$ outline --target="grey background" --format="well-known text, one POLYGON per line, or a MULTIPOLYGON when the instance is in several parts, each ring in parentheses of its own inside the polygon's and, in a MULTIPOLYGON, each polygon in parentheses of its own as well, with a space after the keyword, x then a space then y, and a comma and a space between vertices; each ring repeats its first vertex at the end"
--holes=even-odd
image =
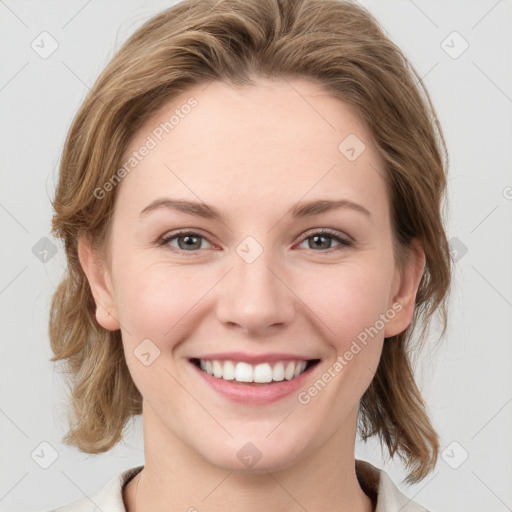
MULTIPOLYGON (((417 373, 444 451, 434 472, 417 485, 406 487, 401 481, 405 473, 399 462, 383 461, 377 442, 357 446, 356 455, 384 468, 407 495, 432 511, 512 511, 512 265, 512 172, 512 69, 511 1, 474 1, 366 0, 361 3, 370 9, 411 60, 429 89, 444 128, 450 153, 448 232, 458 256, 449 332, 437 349, 426 349, 417 373), (465 39, 470 46, 460 55, 465 39)), ((65 386, 52 365, 47 330, 49 299, 59 280, 65 262, 61 245, 50 237, 51 204, 60 154, 70 122, 92 83, 121 43, 146 19, 173 3, 168 1, 26 1, 0 0, 0 107, 2 116, 0 162, 0 310, 2 330, 0 435, 1 450, 0 506, 2 510, 27 511, 50 509, 96 491, 121 470, 144 463, 141 421, 136 418, 126 440, 107 454, 92 456, 61 444, 67 426, 65 386), (43 59, 30 45, 39 41, 44 30, 59 44, 54 54, 43 59)), ((51 40, 46 38, 45 49, 51 48, 51 40)))

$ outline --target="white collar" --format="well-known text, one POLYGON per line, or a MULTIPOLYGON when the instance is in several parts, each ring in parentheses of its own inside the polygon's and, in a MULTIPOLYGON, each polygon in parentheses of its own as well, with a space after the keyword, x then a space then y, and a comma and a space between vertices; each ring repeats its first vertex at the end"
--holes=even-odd
MULTIPOLYGON (((375 512, 428 512, 427 510, 402 494, 386 472, 365 461, 356 459, 356 474, 361 487, 376 505, 375 512)), ((126 512, 123 500, 123 487, 145 467, 141 465, 123 471, 110 480, 103 488, 89 496, 55 509, 49 512, 96 512, 100 510, 104 512, 126 512)))

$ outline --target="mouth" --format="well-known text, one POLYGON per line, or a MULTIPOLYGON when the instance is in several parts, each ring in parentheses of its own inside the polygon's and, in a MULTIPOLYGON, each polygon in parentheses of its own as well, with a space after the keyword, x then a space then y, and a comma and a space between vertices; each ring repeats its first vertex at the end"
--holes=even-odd
POLYGON ((248 386, 263 386, 276 385, 285 381, 293 381, 305 373, 309 371, 320 362, 320 359, 314 359, 306 360, 302 359, 262 362, 257 364, 253 364, 243 361, 238 361, 218 359, 205 359, 193 358, 189 361, 196 366, 199 370, 213 378, 227 383, 247 385, 248 386))

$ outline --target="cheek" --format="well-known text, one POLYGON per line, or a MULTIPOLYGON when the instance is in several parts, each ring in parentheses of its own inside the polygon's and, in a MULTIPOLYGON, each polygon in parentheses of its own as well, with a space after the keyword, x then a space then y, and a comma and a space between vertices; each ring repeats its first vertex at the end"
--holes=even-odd
POLYGON ((202 280, 198 274, 193 275, 182 268, 170 268, 164 265, 142 268, 135 266, 125 266, 123 273, 119 275, 118 304, 120 319, 129 335, 141 336, 154 340, 158 345, 171 338, 175 338, 186 325, 193 313, 193 307, 210 288, 209 279, 202 280))
MULTIPOLYGON (((310 284, 306 288, 302 285, 305 304, 314 312, 326 335, 335 347, 343 350, 348 343, 366 329, 375 325, 388 306, 387 300, 389 296, 389 273, 384 265, 377 264, 373 266, 365 265, 361 262, 353 265, 341 266, 337 269, 332 268, 324 271, 312 273, 311 279, 303 281, 310 284)), ((382 327, 379 322, 376 327, 382 327)))
POLYGON ((198 276, 192 277, 192 266, 187 273, 181 268, 171 268, 167 265, 157 265, 145 266, 132 264, 122 266, 123 270, 118 275, 116 295, 120 300, 117 304, 126 361, 134 382, 146 400, 158 410, 165 405, 165 398, 161 395, 162 388, 167 391, 165 396, 172 396, 186 408, 188 401, 181 388, 169 374, 175 375, 175 358, 177 346, 193 332, 194 325, 198 323, 195 306, 213 285, 211 275, 203 280, 198 276))
MULTIPOLYGON (((328 383, 326 392, 322 391, 316 406, 335 407, 343 410, 350 404, 355 407, 362 395, 369 385, 378 366, 384 340, 385 317, 388 306, 390 275, 388 266, 384 259, 371 263, 361 260, 356 264, 342 266, 338 269, 311 275, 311 281, 316 284, 303 289, 306 297, 305 302, 318 318, 315 324, 322 330, 325 343, 329 345, 329 355, 322 365, 322 379, 328 383)), ((321 383, 317 388, 324 389, 321 383)), ((312 389, 312 397, 316 391, 312 389)))

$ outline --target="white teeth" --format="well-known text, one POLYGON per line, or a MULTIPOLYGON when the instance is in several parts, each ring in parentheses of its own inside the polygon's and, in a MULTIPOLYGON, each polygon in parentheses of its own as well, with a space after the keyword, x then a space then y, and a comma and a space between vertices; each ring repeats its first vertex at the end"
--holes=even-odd
POLYGON ((279 362, 274 366, 273 371, 273 380, 276 381, 280 381, 284 380, 284 367, 283 363, 279 362))
POLYGON ((255 366, 254 371, 254 382, 261 383, 266 383, 272 381, 273 374, 271 366, 267 363, 262 363, 264 364, 259 364, 255 366))
POLYGON ((223 379, 226 380, 234 380, 235 378, 235 366, 233 362, 229 361, 225 361, 224 363, 223 374, 223 379))
POLYGON ((236 363, 232 361, 208 360, 199 360, 200 368, 207 373, 217 378, 221 378, 225 380, 235 380, 239 382, 245 382, 268 383, 274 381, 290 380, 297 377, 304 372, 307 364, 306 360, 296 361, 277 362, 273 366, 269 363, 264 363, 253 365, 243 362, 236 363))
POLYGON ((220 378, 222 377, 223 373, 223 368, 220 362, 216 360, 214 360, 212 364, 213 374, 215 377, 220 378))
POLYGON ((294 373, 294 377, 296 377, 302 373, 304 372, 307 363, 305 362, 307 361, 302 361, 297 365, 296 365, 294 373))
POLYGON ((289 362, 284 371, 284 378, 287 380, 291 380, 294 376, 295 369, 295 365, 293 362, 289 362))
POLYGON ((235 373, 235 380, 241 382, 253 382, 253 372, 254 374, 253 368, 250 364, 242 362, 238 362, 236 366, 235 373))

